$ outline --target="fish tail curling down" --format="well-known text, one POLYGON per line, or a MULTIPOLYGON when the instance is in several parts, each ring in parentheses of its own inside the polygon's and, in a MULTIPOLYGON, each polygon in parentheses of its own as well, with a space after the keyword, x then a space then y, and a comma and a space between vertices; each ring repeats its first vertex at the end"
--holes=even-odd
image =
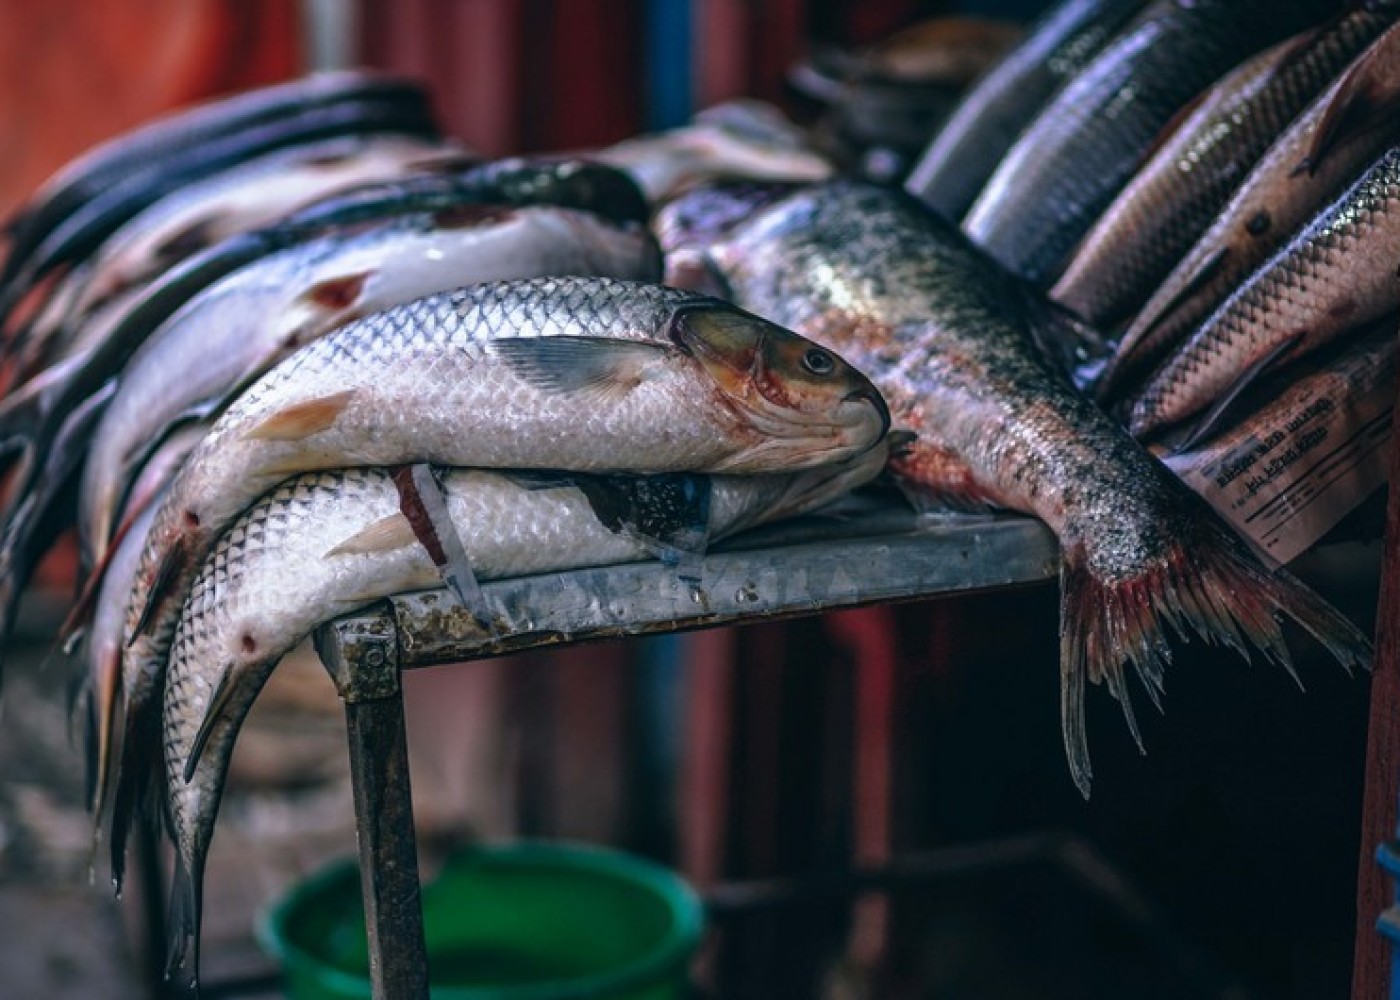
POLYGON ((1171 659, 1166 624, 1184 641, 1193 631, 1209 642, 1228 646, 1249 661, 1251 647, 1298 679, 1279 624, 1282 617, 1291 618, 1321 643, 1344 668, 1368 667, 1372 649, 1368 638, 1336 609, 1286 570, 1267 571, 1228 529, 1213 520, 1197 520, 1193 530, 1141 565, 1135 574, 1111 578, 1094 572, 1082 543, 1065 546, 1061 576, 1061 708, 1064 743, 1075 784, 1087 799, 1092 775, 1087 744, 1084 708, 1085 682, 1104 683, 1120 704, 1139 749, 1144 747, 1132 708, 1124 667, 1129 660, 1155 706, 1161 709, 1164 671, 1171 659))

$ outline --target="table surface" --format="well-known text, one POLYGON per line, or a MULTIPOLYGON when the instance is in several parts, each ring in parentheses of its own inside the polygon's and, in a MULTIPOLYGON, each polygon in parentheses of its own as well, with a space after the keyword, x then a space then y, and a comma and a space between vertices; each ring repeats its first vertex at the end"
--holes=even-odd
MULTIPOLYGON (((1056 577, 1060 563, 1054 537, 1041 522, 1021 516, 941 513, 918 514, 887 498, 857 497, 829 513, 799 518, 745 532, 714 546, 704 558, 678 568, 651 561, 536 575, 486 583, 482 588, 492 616, 488 627, 479 622, 445 589, 397 595, 388 601, 397 636, 397 658, 401 670, 476 659, 542 646, 794 617, 878 602, 904 601, 1040 582, 1056 577)), ((327 631, 386 613, 383 606, 327 625, 327 631)))

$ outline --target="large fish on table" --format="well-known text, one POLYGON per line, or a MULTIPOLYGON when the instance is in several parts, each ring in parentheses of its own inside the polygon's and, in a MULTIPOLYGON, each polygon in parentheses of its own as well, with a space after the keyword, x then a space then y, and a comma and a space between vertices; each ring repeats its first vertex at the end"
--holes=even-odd
POLYGON ((1239 286, 1163 365, 1133 401, 1128 426, 1141 438, 1193 418, 1198 420, 1193 439, 1209 428, 1210 416, 1263 373, 1277 369, 1400 306, 1400 148, 1391 148, 1345 191, 1239 286))
POLYGON ((726 278, 736 301, 844 354, 870 374, 891 405, 894 426, 917 437, 890 465, 910 493, 926 499, 1023 511, 1038 516, 1056 532, 1061 546, 1061 658, 1064 741, 1075 783, 1087 794, 1091 776, 1082 709, 1085 681, 1105 682, 1120 702, 1136 737, 1123 666, 1131 660, 1151 699, 1157 703, 1170 653, 1165 629, 1192 630, 1243 653, 1252 645, 1286 666, 1290 661, 1275 615, 1280 612, 1297 620, 1346 665, 1366 663, 1370 645, 1359 631, 1315 594, 1287 573, 1270 574, 1204 504, 1121 428, 1049 367, 1032 344, 1037 314, 1007 292, 1007 276, 949 224, 909 197, 857 183, 834 183, 804 189, 760 213, 711 251, 715 268, 726 278))
MULTIPOLYGON (((211 418, 247 385, 296 350, 353 319, 436 292, 476 282, 561 274, 597 275, 648 281, 660 278, 660 258, 650 237, 637 224, 618 226, 589 213, 539 206, 518 208, 484 207, 405 217, 350 237, 328 237, 270 256, 240 270, 195 298, 147 341, 125 369, 117 391, 92 436, 80 483, 78 520, 85 566, 92 568, 82 598, 64 627, 67 632, 82 624, 120 530, 117 517, 137 476, 150 479, 148 456, 186 422, 211 418)), ((100 787, 105 786, 110 720, 115 710, 111 689, 103 687, 98 698, 100 787)), ((7 587, 0 575, 0 597, 18 592, 22 580, 18 577, 7 587)), ((165 486, 179 469, 167 465, 165 486)))
MULTIPOLYGON (((196 979, 203 871, 234 742, 246 713, 280 659, 319 624, 393 594, 438 585, 437 571, 399 512, 399 496, 390 474, 376 468, 308 474, 277 487, 237 520, 206 560, 186 602, 173 645, 163 704, 165 771, 178 863, 172 887, 171 973, 182 967, 196 979)), ((605 526, 620 515, 624 521, 646 519, 645 491, 626 489, 614 477, 560 476, 556 485, 520 484, 512 474, 460 469, 445 471, 442 481, 449 514, 482 580, 641 560, 648 552, 627 534, 605 526)), ((710 491, 707 527, 713 537, 819 506, 879 473, 884 453, 878 448, 846 464, 797 474, 748 477, 674 475, 710 491)))
POLYGON ((1045 286, 1056 277, 1070 252, 1132 176, 1165 126, 1192 98, 1247 57, 1326 18, 1338 8, 1335 0, 1156 0, 1056 95, 1008 152, 962 223, 971 239, 1012 271, 1045 286))
POLYGON ((593 214, 546 206, 467 206, 437 213, 408 215, 357 234, 323 238, 271 255, 233 273, 191 300, 144 343, 122 371, 119 388, 90 443, 80 496, 80 524, 89 565, 99 565, 115 526, 115 512, 144 456, 181 421, 210 417, 251 381, 302 346, 353 319, 436 292, 480 282, 554 275, 593 275, 635 280, 658 280, 662 274, 659 254, 647 233, 635 224, 617 225, 593 214))
MULTIPOLYGON (((184 466, 155 520, 129 606, 123 673, 128 710, 126 746, 141 747, 152 738, 150 708, 185 596, 202 560, 225 527, 262 493, 290 475, 322 468, 428 462, 461 466, 651 473, 685 471, 746 473, 791 471, 842 461, 876 446, 889 427, 888 409, 870 382, 831 352, 727 303, 671 288, 597 278, 561 278, 476 285, 380 312, 346 326, 303 349, 260 379, 224 413, 184 466)), ((114 829, 122 830, 143 776, 124 766, 118 785, 114 829)))
POLYGON ((1264 260, 1337 195, 1393 143, 1393 124, 1400 115, 1400 26, 1393 26, 1372 44, 1349 68, 1289 126, 1258 162, 1206 232, 1175 267, 1133 319, 1095 388, 1099 398, 1110 403, 1122 397, 1211 313, 1264 260))
POLYGON ((1061 0, 1031 28, 1026 38, 970 89, 941 127, 906 180, 904 187, 951 221, 961 219, 1014 141, 1061 85, 1082 68, 1149 0, 1061 0))
POLYGON ((1050 295, 1091 323, 1106 327, 1118 325, 1142 304, 1216 216, 1247 171, 1297 115, 1394 19, 1357 11, 1256 56, 1214 85, 1139 171, 1090 230, 1050 295))
POLYGON ((0 453, 17 454, 18 470, 6 503, 4 528, 0 536, 0 636, 7 634, 15 600, 45 543, 35 535, 60 487, 84 457, 94 422, 72 427, 80 412, 91 416, 89 401, 110 393, 110 384, 145 339, 191 298, 225 276, 260 259, 317 238, 410 213, 438 213, 439 221, 468 225, 481 218, 481 205, 551 204, 594 211, 611 220, 641 222, 647 208, 634 183, 622 173, 606 166, 556 158, 544 161, 515 159, 480 165, 461 172, 429 175, 362 187, 302 210, 274 226, 235 236, 177 265, 119 310, 115 302, 100 310, 104 322, 89 324, 83 336, 93 339, 0 400, 0 453))

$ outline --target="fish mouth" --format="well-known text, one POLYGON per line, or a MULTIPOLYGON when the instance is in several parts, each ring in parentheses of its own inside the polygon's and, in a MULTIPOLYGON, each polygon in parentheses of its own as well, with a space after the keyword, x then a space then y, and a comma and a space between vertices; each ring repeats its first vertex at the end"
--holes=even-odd
POLYGON ((880 392, 873 385, 855 390, 843 397, 843 403, 857 402, 864 401, 874 407, 880 419, 881 428, 877 438, 877 442, 886 438, 892 426, 892 418, 886 401, 880 392))

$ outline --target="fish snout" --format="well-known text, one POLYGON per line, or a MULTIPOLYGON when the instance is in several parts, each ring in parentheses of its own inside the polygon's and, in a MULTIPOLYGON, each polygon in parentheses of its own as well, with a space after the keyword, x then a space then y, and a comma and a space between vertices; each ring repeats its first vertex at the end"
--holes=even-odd
POLYGON ((871 443, 873 445, 886 438, 892 426, 892 419, 887 403, 877 388, 872 384, 851 391, 843 399, 843 403, 867 404, 874 410, 879 422, 879 432, 871 443))

